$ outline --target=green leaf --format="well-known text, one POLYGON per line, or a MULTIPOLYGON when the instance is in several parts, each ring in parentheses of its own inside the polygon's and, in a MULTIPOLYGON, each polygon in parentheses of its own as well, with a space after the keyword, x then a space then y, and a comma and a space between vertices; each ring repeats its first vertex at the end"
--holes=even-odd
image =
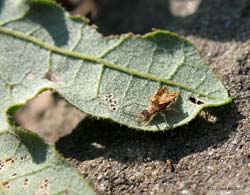
MULTIPOLYGON (((29 99, 36 95, 40 90, 53 89, 63 96, 67 101, 79 109, 94 116, 108 119, 133 128, 152 131, 171 129, 185 124, 192 120, 204 107, 220 106, 232 101, 223 85, 213 74, 206 64, 201 59, 197 50, 187 41, 175 34, 169 32, 158 30, 142 36, 138 35, 127 34, 115 37, 104 37, 91 27, 82 18, 73 18, 52 3, 45 1, 28 1, 30 4, 23 4, 18 1, 5 0, 0 2, 0 50, 1 54, 0 63, 0 109, 6 111, 11 106, 25 103, 29 99), (149 98, 162 86, 166 86, 171 91, 179 91, 180 95, 174 104, 164 112, 165 117, 159 115, 147 125, 140 125, 134 119, 134 115, 146 108, 149 104, 149 98), (113 106, 109 101, 113 101, 113 106)), ((1 128, 6 129, 8 125, 4 113, 0 113, 1 128)))
POLYGON ((53 147, 46 144, 36 135, 21 129, 16 128, 11 131, 1 131, 0 134, 0 194, 16 194, 14 195, 23 194, 65 194, 95 194, 88 185, 73 168, 60 157, 53 147))

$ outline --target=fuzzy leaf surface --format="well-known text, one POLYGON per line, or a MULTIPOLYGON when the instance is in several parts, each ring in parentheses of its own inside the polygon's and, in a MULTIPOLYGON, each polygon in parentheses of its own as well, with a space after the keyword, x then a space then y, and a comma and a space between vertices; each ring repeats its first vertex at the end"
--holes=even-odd
POLYGON ((16 195, 23 194, 29 195, 50 194, 85 194, 90 195, 95 194, 91 187, 82 178, 68 163, 63 160, 53 147, 45 143, 37 136, 25 130, 16 127, 10 131, 1 131, 0 134, 0 194, 16 195))
POLYGON ((18 1, 4 0, 0 4, 0 110, 5 111, 0 113, 1 129, 9 128, 5 113, 11 106, 25 103, 29 99, 33 97, 40 91, 46 89, 54 89, 70 103, 79 109, 93 116, 109 119, 113 121, 136 129, 154 131, 171 129, 185 124, 194 119, 203 108, 223 105, 232 101, 223 84, 217 79, 209 68, 201 59, 198 52, 192 44, 175 34, 158 30, 142 36, 129 34, 104 38, 94 27, 90 27, 84 19, 71 17, 58 7, 48 1, 40 0, 23 2, 25 1, 18 1), (134 120, 134 116, 149 105, 149 99, 161 86, 167 86, 169 91, 178 91, 180 94, 176 102, 164 112, 164 116, 159 115, 147 125, 140 125, 134 120), (195 102, 189 99, 194 98, 195 102))

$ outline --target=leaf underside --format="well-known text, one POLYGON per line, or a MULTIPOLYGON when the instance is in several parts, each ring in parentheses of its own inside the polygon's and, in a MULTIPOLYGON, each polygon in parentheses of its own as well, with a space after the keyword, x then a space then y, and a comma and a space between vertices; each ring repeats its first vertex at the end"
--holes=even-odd
POLYGON ((93 190, 89 186, 71 166, 63 160, 61 158, 54 149, 53 147, 46 144, 37 136, 21 129, 14 129, 15 133, 8 131, 0 131, 0 138, 0 194, 11 194, 18 195, 29 194, 33 195, 46 194, 95 194, 93 190))
MULTIPOLYGON (((68 101, 80 110, 97 117, 106 118, 133 128, 153 131, 170 129, 187 123, 194 118, 202 109, 206 107, 223 105, 231 101, 222 83, 215 77, 210 69, 201 59, 197 51, 190 43, 174 34, 160 30, 141 36, 135 36, 130 34, 114 37, 104 37, 91 27, 83 19, 70 17, 59 8, 52 4, 37 2, 30 5, 22 4, 18 1, 7 0, 1 3, 0 28, 0 49, 1 53, 0 66, 0 92, 1 109, 6 111, 10 106, 24 103, 40 91, 46 89, 52 89, 56 91, 68 101), (165 117, 159 115, 147 125, 138 125, 133 116, 149 106, 149 99, 163 84, 171 91, 179 91, 180 95, 174 104, 164 112, 165 117), (201 100, 202 104, 196 104, 190 100, 190 96, 201 100)), ((8 126, 4 113, 0 113, 0 120, 4 129, 8 126)))
POLYGON ((142 36, 129 34, 110 37, 104 37, 100 34, 83 19, 69 16, 53 3, 48 0, 33 0, 25 1, 1 0, 0 5, 0 140, 0 194, 84 194, 90 194, 94 193, 88 185, 55 151, 53 147, 46 144, 38 137, 26 131, 13 126, 6 113, 11 113, 20 105, 24 104, 43 90, 50 89, 56 91, 70 103, 79 109, 96 117, 105 118, 130 127, 142 130, 154 131, 171 129, 185 124, 192 120, 203 108, 222 105, 231 102, 226 90, 222 84, 213 74, 205 63, 201 59, 196 49, 187 41, 173 33, 158 30, 142 36), (145 125, 138 124, 135 120, 135 115, 148 107, 151 96, 162 86, 167 86, 169 91, 178 91, 179 95, 176 101, 160 115, 156 116, 149 124, 145 125))

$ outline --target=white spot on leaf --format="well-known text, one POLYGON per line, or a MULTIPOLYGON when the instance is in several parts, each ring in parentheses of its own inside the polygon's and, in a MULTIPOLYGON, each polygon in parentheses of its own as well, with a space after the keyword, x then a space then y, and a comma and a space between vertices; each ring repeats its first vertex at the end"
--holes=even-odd
POLYGON ((118 110, 119 103, 118 100, 113 94, 109 93, 107 94, 103 94, 101 97, 102 101, 108 108, 110 110, 114 112, 118 110))
POLYGON ((37 190, 34 194, 37 195, 49 195, 50 194, 49 189, 49 181, 47 178, 43 180, 37 190))
POLYGON ((16 157, 13 157, 9 158, 5 160, 0 160, 0 173, 7 169, 14 163, 15 163, 16 159, 16 157))
POLYGON ((34 80, 34 76, 35 77, 33 73, 31 72, 28 73, 26 78, 28 79, 26 80, 34 80))
POLYGON ((26 187, 27 189, 29 182, 28 178, 25 178, 23 183, 24 187, 26 187))
POLYGON ((9 189, 11 186, 9 182, 4 182, 3 185, 4 188, 9 189))

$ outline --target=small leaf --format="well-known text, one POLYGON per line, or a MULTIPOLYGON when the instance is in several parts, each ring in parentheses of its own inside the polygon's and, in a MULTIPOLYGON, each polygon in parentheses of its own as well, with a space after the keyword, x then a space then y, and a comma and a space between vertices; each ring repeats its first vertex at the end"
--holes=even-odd
MULTIPOLYGON (((31 4, 21 5, 20 1, 5 0, 0 3, 0 50, 1 54, 0 65, 0 109, 6 111, 12 105, 24 103, 40 91, 46 89, 54 89, 78 109, 97 117, 106 118, 127 126, 138 129, 154 131, 171 129, 185 124, 192 120, 203 108, 222 105, 231 102, 226 90, 220 81, 216 78, 208 67, 201 59, 196 49, 187 41, 175 34, 159 30, 147 34, 143 36, 128 34, 115 37, 104 37, 91 27, 82 18, 73 18, 52 3, 45 1, 27 1, 31 4), (149 105, 149 99, 161 86, 167 86, 169 91, 178 91, 180 95, 174 104, 164 112, 165 117, 159 115, 147 125, 141 126, 134 120, 134 116, 149 105)), ((8 125, 5 119, 4 113, 0 113, 1 128, 6 129, 8 125)))
POLYGON ((46 144, 36 135, 16 127, 13 131, 4 131, 0 132, 0 194, 16 194, 14 195, 23 194, 30 194, 34 195, 45 194, 95 194, 89 186, 74 169, 59 156, 53 147, 46 144))

